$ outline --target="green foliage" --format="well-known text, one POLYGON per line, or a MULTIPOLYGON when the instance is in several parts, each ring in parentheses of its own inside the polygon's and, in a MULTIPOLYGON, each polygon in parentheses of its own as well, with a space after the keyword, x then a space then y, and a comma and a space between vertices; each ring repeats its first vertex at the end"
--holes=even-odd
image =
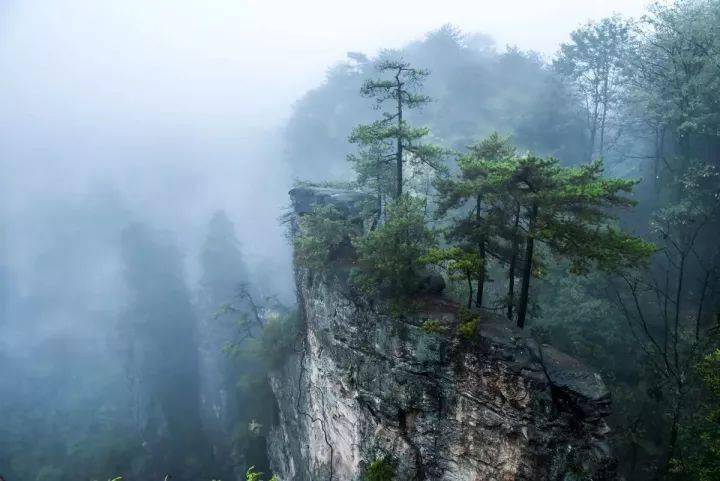
POLYGON ((319 270, 326 270, 343 256, 349 255, 348 251, 351 247, 351 237, 355 230, 352 225, 338 209, 331 205, 314 206, 312 212, 301 217, 299 222, 300 232, 293 240, 294 244, 295 260, 300 265, 319 270))
POLYGON ((720 349, 716 349, 703 358, 697 369, 708 395, 702 407, 702 411, 694 416, 691 422, 683 429, 682 436, 684 443, 684 456, 673 460, 673 473, 683 476, 683 479, 690 479, 700 481, 712 481, 720 479, 720 349))
MULTIPOLYGON (((539 307, 535 333, 600 370, 614 395, 613 431, 617 433, 626 479, 720 480, 718 414, 720 355, 716 350, 691 369, 709 341, 717 320, 718 145, 720 84, 718 80, 720 5, 717 1, 682 0, 655 4, 633 33, 626 22, 614 17, 581 27, 562 48, 554 72, 535 56, 512 49, 500 54, 448 28, 441 29, 401 53, 436 72, 427 90, 438 100, 433 103, 419 90, 427 72, 401 62, 379 62, 382 79, 365 81, 361 92, 392 108, 379 119, 353 95, 370 74, 372 62, 362 56, 332 69, 327 83, 302 99, 289 128, 293 167, 337 176, 338 159, 345 151, 344 134, 361 122, 350 138, 360 149, 350 159, 358 175, 357 184, 377 194, 382 212, 385 197, 395 197, 402 170, 417 165, 439 168, 443 150, 427 142, 430 127, 448 145, 464 145, 474 135, 496 128, 513 133, 518 145, 562 160, 532 155, 522 158, 497 134, 470 148, 459 160, 457 176, 438 180, 439 212, 453 214, 443 249, 433 248, 423 221, 388 211, 388 220, 366 239, 353 239, 360 252, 357 280, 369 291, 410 292, 423 261, 443 267, 454 278, 483 286, 485 269, 496 283, 509 263, 526 261, 523 274, 533 278, 533 298, 539 307), (623 231, 611 214, 630 205, 635 182, 604 177, 601 163, 565 168, 598 153, 614 171, 647 176, 656 190, 637 193, 644 211, 623 221, 642 233, 653 211, 651 230, 663 247, 647 275, 629 287, 644 294, 623 318, 604 273, 643 264, 655 247, 623 231), (416 128, 393 112, 398 100, 408 109, 425 104, 424 110, 413 112, 416 128), (678 405, 680 428, 678 445, 669 448, 673 409, 678 405), (583 101, 579 103, 555 74, 559 72, 583 101), (661 469, 668 452, 674 457, 670 475, 661 469), (404 84, 392 83, 397 68, 404 84), (538 244, 526 250, 530 238, 538 244)), ((77 380, 28 371, 22 375, 48 387, 2 406, 4 422, 0 424, 0 463, 11 479, 98 479, 148 461, 134 434, 128 432, 130 395, 108 385, 103 400, 73 398, 86 387, 77 380), (50 381, 53 377, 75 387, 70 397, 50 381)), ((135 385, 150 386, 145 394, 171 415, 169 426, 179 426, 177 413, 194 409, 173 401, 195 399, 195 377, 184 362, 197 346, 188 342, 193 325, 180 273, 166 244, 152 250, 135 232, 124 254, 129 286, 138 299, 129 329, 136 331, 129 346, 141 345, 125 374, 140 376, 135 385)), ((281 365, 292 346, 298 319, 271 315, 260 331, 249 316, 241 324, 250 337, 238 346, 244 413, 237 427, 239 444, 265 446, 257 433, 269 422, 267 369, 281 365)), ((303 219, 296 247, 299 262, 319 269, 352 256, 353 229, 335 212, 314 212, 303 219)), ((214 266, 214 276, 203 276, 202 285, 222 298, 243 267, 225 218, 217 216, 214 228, 223 236, 207 246, 202 262, 214 266)), ((162 451, 174 457, 199 430, 185 427, 162 451)), ((477 334, 480 319, 461 310, 458 333, 469 340, 477 334)), ((395 471, 375 460, 368 471, 374 481, 393 479, 395 471)), ((430 335, 444 329, 438 320, 427 320, 421 328, 430 335)))
POLYGON ((673 130, 679 138, 680 157, 671 159, 666 173, 676 177, 679 169, 682 174, 689 159, 691 136, 701 137, 717 130, 719 123, 717 97, 720 90, 717 73, 720 50, 720 36, 716 28, 720 19, 720 5, 715 1, 682 0, 668 3, 658 2, 650 7, 650 14, 644 17, 639 29, 645 34, 634 43, 628 71, 639 88, 634 99, 649 119, 673 130))
POLYGON ((622 194, 630 193, 637 181, 604 178, 602 160, 572 168, 561 167, 555 158, 540 158, 530 155, 519 160, 512 178, 517 197, 527 216, 527 227, 525 263, 518 315, 518 326, 523 327, 528 299, 529 281, 532 271, 534 241, 541 241, 554 253, 571 260, 571 273, 586 274, 591 264, 608 271, 642 265, 654 251, 653 245, 620 230, 610 223, 615 218, 610 209, 633 206, 636 202, 622 194))
POLYGON ((383 112, 381 119, 355 127, 349 137, 349 141, 360 146, 359 154, 349 156, 358 175, 358 183, 370 187, 377 193, 381 205, 385 196, 392 196, 397 199, 403 194, 403 169, 405 164, 418 165, 424 164, 436 169, 442 168, 443 150, 431 144, 423 143, 422 139, 429 135, 429 130, 425 127, 412 127, 403 116, 407 114, 407 110, 414 109, 430 102, 430 97, 419 93, 425 79, 430 74, 426 70, 415 68, 410 63, 395 59, 387 59, 377 63, 376 68, 379 73, 388 77, 365 81, 362 86, 361 95, 375 99, 378 106, 389 102, 392 110, 383 112))
MULTIPOLYGON (((514 168, 515 148, 510 142, 509 138, 503 137, 495 132, 485 139, 468 147, 468 153, 459 157, 457 161, 459 171, 456 176, 437 179, 436 186, 440 199, 438 203, 438 214, 443 215, 451 210, 461 208, 469 203, 472 208, 477 209, 477 199, 480 195, 486 203, 486 196, 493 194, 497 195, 506 192, 508 179, 514 168)), ((476 228, 480 228, 481 219, 473 219, 478 221, 476 228)), ((478 211, 473 211, 472 215, 477 215, 478 211)))
MULTIPOLYGON (((225 338, 232 338, 223 348, 235 368, 228 383, 236 390, 232 393, 242 409, 232 416, 228 432, 222 434, 227 440, 229 453, 236 453, 253 465, 267 468, 266 440, 267 428, 275 422, 276 406, 273 393, 268 381, 268 370, 280 368, 292 352, 298 334, 299 322, 297 311, 286 308, 273 297, 257 298, 247 285, 241 285, 231 303, 226 304, 217 316, 229 316, 237 322, 235 334, 227 333, 225 338)), ((213 472, 219 472, 216 465, 213 472)), ((227 472, 224 477, 231 475, 227 472)))
POLYGON ((376 459, 369 464, 363 477, 364 481, 393 481, 396 476, 396 464, 387 456, 376 459))
POLYGON ((356 238, 354 242, 358 255, 358 270, 354 271, 353 279, 356 285, 365 292, 385 294, 395 298, 401 298, 413 292, 418 286, 418 277, 423 265, 421 258, 428 253, 434 242, 434 237, 431 231, 427 228, 425 220, 425 201, 413 198, 406 194, 388 204, 386 222, 363 238, 356 238))
MULTIPOLYGON (((535 202, 540 206, 537 233, 539 239, 547 243, 553 251, 569 258, 572 263, 572 273, 588 273, 590 261, 602 269, 612 271, 623 267, 641 264, 655 251, 654 246, 618 229, 611 221, 614 217, 610 208, 634 206, 635 202, 622 194, 631 192, 637 181, 602 177, 603 163, 598 161, 575 168, 558 168, 554 159, 549 165, 539 164, 541 168, 524 179, 529 179, 530 185, 534 183, 533 175, 547 175, 537 192, 525 194, 526 202, 535 202)), ((524 167, 530 170, 536 167, 529 164, 524 167)))
POLYGON ((458 314, 459 319, 458 331, 461 337, 466 340, 472 340, 477 336, 481 318, 479 313, 472 313, 469 309, 461 308, 458 314))
MULTIPOLYGON (((348 151, 342 135, 360 123, 370 124, 378 118, 377 104, 355 95, 367 79, 387 80, 391 75, 378 75, 375 63, 390 58, 403 58, 414 65, 423 66, 432 72, 419 93, 432 97, 433 101, 411 112, 407 120, 419 126, 428 126, 434 136, 432 143, 448 146, 465 146, 479 135, 485 136, 494 130, 513 133, 518 145, 546 155, 556 155, 565 161, 584 160, 587 150, 585 119, 573 94, 564 82, 560 82, 538 54, 513 48, 493 48, 485 36, 467 35, 450 24, 429 33, 422 39, 389 53, 382 52, 375 58, 359 60, 354 56, 328 70, 326 81, 300 99, 289 120, 286 132, 288 165, 305 178, 324 178, 345 176, 344 165, 338 162, 348 151)), ((389 101, 382 106, 390 111, 389 101)))
POLYGON ((255 471, 255 467, 254 466, 250 466, 247 471, 246 474, 246 481, 262 481, 262 477, 263 473, 255 471))
POLYGON ((520 269, 521 243, 526 243, 521 275, 523 279, 519 302, 518 325, 523 326, 529 300, 530 277, 536 276, 542 264, 535 243, 543 243, 550 252, 570 260, 570 273, 587 275, 593 266, 609 272, 643 264, 655 250, 654 246, 621 230, 613 222, 612 208, 634 206, 634 201, 625 195, 631 192, 637 181, 603 177, 603 162, 598 161, 576 167, 562 167, 557 159, 530 155, 518 157, 508 139, 493 133, 486 139, 470 148, 468 153, 458 160, 459 173, 453 177, 440 179, 436 183, 439 195, 438 212, 443 215, 451 210, 466 214, 454 219, 446 236, 455 245, 444 251, 433 252, 428 261, 452 261, 453 270, 477 281, 477 304, 481 305, 489 255, 508 265, 508 317, 514 303, 514 279, 520 269))
MULTIPOLYGON (((445 215, 451 210, 461 215, 452 220, 446 235, 448 241, 456 244, 446 252, 450 276, 463 275, 468 284, 468 308, 472 303, 472 280, 477 282, 476 304, 481 308, 488 264, 488 252, 494 252, 497 257, 502 249, 497 240, 512 215, 513 203, 510 198, 509 178, 513 170, 515 155, 515 148, 508 139, 495 132, 480 142, 470 146, 467 153, 458 159, 459 172, 455 176, 439 178, 435 183, 439 198, 437 215, 445 215)), ((518 237, 519 230, 516 226, 511 237, 518 237)), ((511 244, 517 248, 517 240, 511 244)))
POLYGON ((445 332, 447 328, 442 322, 436 319, 428 319, 423 322, 421 327, 422 331, 427 334, 440 334, 445 332))
POLYGON ((296 310, 288 313, 278 313, 268 317, 260 338, 258 355, 270 369, 280 368, 282 364, 293 351, 293 347, 297 338, 299 327, 299 317, 296 310))
MULTIPOLYGON (((395 172, 392 160, 387 153, 388 147, 381 142, 368 139, 369 144, 364 144, 362 148, 356 153, 350 154, 347 157, 357 175, 357 184, 368 189, 377 196, 378 204, 381 209, 384 200, 387 196, 391 196, 396 187, 395 172)), ((356 141, 360 142, 359 137, 356 141)), ((354 140, 353 136, 350 141, 354 140)))
MULTIPOLYGON (((255 466, 250 466, 246 473, 246 481, 263 481, 263 473, 255 470, 255 466)), ((278 481, 278 477, 273 473, 269 481, 278 481)))
POLYGON ((440 248, 432 248, 432 249, 420 259, 420 263, 435 265, 445 269, 451 280, 462 280, 467 282, 469 288, 468 307, 471 307, 472 297, 472 280, 478 278, 484 271, 485 259, 476 252, 470 249, 462 249, 458 247, 440 248))
MULTIPOLYGON (((715 349, 714 351, 706 356, 698 366, 698 371, 706 387, 715 398, 715 401, 720 401, 720 349, 715 349)), ((715 421, 720 420, 720 405, 716 405, 710 416, 711 420, 715 421)))
POLYGON ((227 342, 223 347, 223 351, 230 357, 246 366, 259 360, 268 369, 279 368, 291 352, 298 333, 299 325, 299 318, 296 310, 289 310, 279 307, 277 308, 264 308, 262 324, 260 328, 247 325, 249 316, 245 314, 241 315, 238 322, 238 332, 242 335, 236 342, 227 342))
POLYGON ((584 101, 590 145, 587 161, 596 153, 602 158, 606 150, 607 134, 615 119, 616 107, 621 99, 621 89, 625 82, 625 63, 628 56, 632 29, 630 22, 616 15, 596 22, 591 22, 571 33, 571 41, 561 45, 560 53, 554 63, 555 70, 571 82, 572 86, 584 101))
POLYGON ((479 318, 473 318, 473 319, 463 322, 459 326, 459 332, 462 337, 467 340, 473 339, 477 334, 477 330, 480 322, 479 318))
POLYGON ((424 256, 419 260, 423 263, 439 265, 444 267, 452 277, 461 279, 472 278, 482 269, 484 259, 473 252, 467 252, 457 247, 451 247, 449 248, 433 248, 424 256))
POLYGON ((717 221, 720 216, 720 193, 717 186, 720 185, 720 169, 716 166, 695 162, 688 167, 687 172, 679 179, 680 185, 678 190, 679 198, 655 212, 650 222, 651 230, 667 243, 674 244, 680 247, 689 245, 704 231, 711 231, 712 221, 717 221))

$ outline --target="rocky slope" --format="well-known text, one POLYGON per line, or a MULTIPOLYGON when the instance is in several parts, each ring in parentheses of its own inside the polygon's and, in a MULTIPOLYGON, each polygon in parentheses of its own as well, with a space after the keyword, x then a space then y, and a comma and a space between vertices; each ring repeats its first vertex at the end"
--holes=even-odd
MULTIPOLYGON (((421 306, 413 315, 394 316, 368 299, 352 295, 339 278, 319 275, 302 268, 296 268, 296 281, 303 326, 297 349, 281 370, 272 373, 271 383, 277 399, 280 419, 270 436, 269 449, 273 471, 284 481, 357 480, 373 460, 388 457, 396 466, 397 480, 481 480, 485 481, 606 480, 613 478, 614 463, 607 442, 608 429, 604 419, 609 413, 610 396, 600 377, 569 357, 522 335, 504 318, 482 312, 478 332, 469 340, 457 334, 458 307, 438 296, 417 299, 421 306), (442 332, 430 332, 422 326, 428 320, 439 321, 442 332)), ((349 215, 358 215, 361 198, 350 192, 305 188, 292 191, 296 215, 303 215, 313 203, 333 203, 349 215)))

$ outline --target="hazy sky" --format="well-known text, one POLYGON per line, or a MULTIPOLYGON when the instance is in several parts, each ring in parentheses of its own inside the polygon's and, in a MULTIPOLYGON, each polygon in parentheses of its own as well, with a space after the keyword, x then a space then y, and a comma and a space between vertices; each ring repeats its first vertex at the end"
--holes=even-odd
POLYGON ((275 257, 285 246, 276 218, 285 204, 289 179, 276 132, 290 113, 294 100, 321 82, 328 67, 343 59, 349 50, 375 54, 379 49, 399 47, 448 22, 467 32, 481 32, 493 36, 501 50, 507 43, 552 55, 571 30, 588 20, 619 12, 629 17, 642 14, 646 0, 500 0, 496 1, 418 0, 317 0, 309 1, 243 0, 0 0, 0 186, 0 215, 4 214, 1 254, 17 265, 33 265, 40 253, 54 247, 56 235, 45 221, 56 206, 85 206, 87 197, 104 186, 115 190, 128 211, 157 226, 175 231, 188 252, 196 251, 212 210, 224 207, 239 226, 239 234, 248 254, 275 257))
POLYGON ((0 58, 2 95, 12 95, 20 112, 42 118, 47 107, 61 109, 65 114, 92 122, 114 114, 133 122, 148 122, 147 116, 166 122, 203 124, 202 115, 212 116, 212 124, 219 120, 246 125, 268 125, 287 115, 294 99, 322 80, 326 68, 344 57, 347 50, 375 53, 379 48, 399 46, 449 22, 466 31, 480 31, 495 37, 500 48, 509 43, 551 55, 572 29, 589 19, 618 12, 635 17, 643 12, 647 0, 500 0, 496 1, 418 0, 315 0, 309 1, 239 0, 1 0, 0 58))

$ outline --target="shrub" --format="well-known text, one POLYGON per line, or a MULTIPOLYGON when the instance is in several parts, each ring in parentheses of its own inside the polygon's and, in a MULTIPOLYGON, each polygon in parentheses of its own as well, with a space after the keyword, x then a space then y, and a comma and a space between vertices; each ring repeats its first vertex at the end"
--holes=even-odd
POLYGON ((720 479, 720 347, 704 357, 697 366, 697 372, 704 385, 706 396, 697 412, 681 426, 680 433, 681 442, 684 447, 683 456, 672 459, 672 472, 684 479, 690 479, 700 481, 712 481, 720 479))
POLYGON ((364 481, 392 481, 396 475, 396 466, 387 456, 386 457, 375 459, 368 467, 365 473, 364 481))
POLYGON ((469 310, 465 308, 461 308, 459 312, 459 322, 458 330, 460 334, 464 339, 469 340, 473 339, 477 334, 480 323, 480 318, 479 314, 474 314, 469 310))
POLYGON ((338 209, 331 205, 315 206, 312 212, 301 217, 299 222, 300 226, 300 232, 293 240, 296 263, 314 269, 323 270, 327 269, 331 262, 337 260, 352 249, 350 238, 354 230, 352 223, 346 219, 338 209))
POLYGON ((297 311, 293 311, 275 316, 269 317, 260 338, 260 355, 268 368, 273 369, 279 368, 292 351, 298 333, 299 321, 297 311))
MULTIPOLYGON (((246 481, 263 481, 262 477, 264 473, 255 471, 255 466, 250 466, 246 473, 246 481)), ((269 481, 278 481, 278 477, 273 474, 269 481)))
POLYGON ((439 320, 433 319, 428 319, 422 324, 421 329, 427 334, 437 334, 445 332, 446 328, 439 320))
POLYGON ((387 205, 386 218, 384 223, 365 237, 356 239, 354 244, 357 251, 359 268, 354 274, 353 278, 356 285, 367 294, 381 293, 400 298, 412 293, 419 287, 419 279, 418 274, 423 266, 421 259, 434 244, 434 235, 427 227, 425 221, 425 202, 405 195, 387 205))
MULTIPOLYGON (((240 340, 226 343, 223 350, 228 356, 239 362, 254 365, 258 359, 269 369, 278 369, 291 353, 299 330, 299 318, 297 310, 287 310, 278 308, 274 310, 268 309, 263 315, 264 323, 259 331, 256 326, 247 327, 246 317, 242 317, 238 329, 242 337, 240 340)), ((250 370, 244 374, 250 374, 254 370, 250 370)))

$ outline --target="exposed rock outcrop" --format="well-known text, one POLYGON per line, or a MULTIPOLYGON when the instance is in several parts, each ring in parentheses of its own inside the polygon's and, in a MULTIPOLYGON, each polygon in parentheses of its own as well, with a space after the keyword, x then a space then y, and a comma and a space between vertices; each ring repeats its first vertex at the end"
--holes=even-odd
MULTIPOLYGON (((296 278, 303 328, 295 354, 270 378, 279 406, 279 423, 270 435, 269 450, 273 469, 283 481, 357 480, 371 461, 387 456, 396 463, 397 480, 518 481, 613 479, 614 463, 607 444, 608 429, 604 419, 609 413, 610 396, 600 377, 572 358, 522 335, 505 319, 483 311, 477 333, 470 341, 457 334, 457 306, 436 296, 419 299, 420 307, 411 315, 398 316, 362 297, 354 296, 335 279, 297 267, 296 278), (432 319, 443 331, 433 333, 422 325, 432 319)), ((324 202, 328 197, 305 190, 302 202, 324 202)))
POLYGON ((374 203, 372 198, 364 193, 355 191, 328 187, 295 187, 290 193, 293 204, 293 208, 295 215, 304 215, 310 213, 315 206, 330 205, 336 208, 341 212, 350 217, 355 216, 359 216, 363 211, 365 206, 370 205, 374 203))

